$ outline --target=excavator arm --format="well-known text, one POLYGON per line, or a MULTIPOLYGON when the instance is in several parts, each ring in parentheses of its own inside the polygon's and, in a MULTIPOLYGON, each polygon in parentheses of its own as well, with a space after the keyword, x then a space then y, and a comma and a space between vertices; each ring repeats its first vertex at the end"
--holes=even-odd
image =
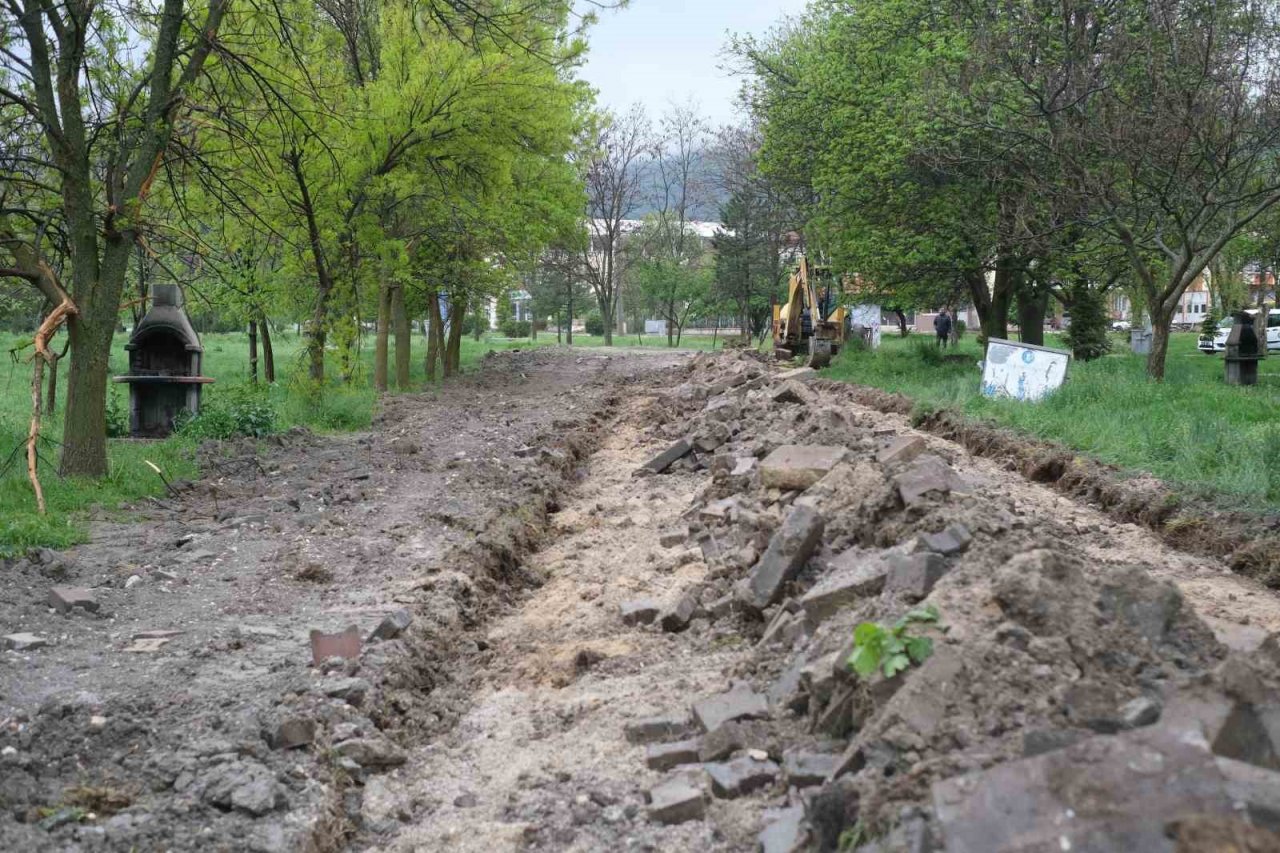
POLYGON ((824 299, 819 293, 816 270, 803 257, 789 279, 786 302, 773 306, 773 324, 775 355, 781 359, 790 359, 802 353, 808 356, 808 364, 813 367, 826 366, 844 339, 844 323, 847 312, 842 306, 828 312, 830 296, 829 287, 824 299))

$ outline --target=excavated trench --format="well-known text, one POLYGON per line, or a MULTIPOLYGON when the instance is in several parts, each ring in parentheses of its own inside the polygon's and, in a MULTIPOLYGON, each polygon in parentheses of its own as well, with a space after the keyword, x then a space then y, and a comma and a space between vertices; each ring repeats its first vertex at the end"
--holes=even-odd
POLYGON ((1271 801, 1275 718, 1280 606, 1274 595, 1214 562, 1170 549, 1141 526, 1116 520, 947 441, 922 438, 904 420, 863 406, 848 386, 783 376, 742 355, 697 360, 681 385, 624 399, 568 494, 560 498, 519 566, 522 593, 467 627, 451 658, 431 663, 451 675, 410 712, 441 724, 416 733, 404 766, 366 781, 354 844, 357 849, 792 850, 855 846, 867 850, 1113 849, 1122 837, 1145 849, 1274 849, 1280 821, 1271 801), (933 641, 933 656, 898 678, 853 679, 844 664, 855 623, 893 620, 923 603, 937 607, 942 623, 918 629, 933 641), (1126 773, 1133 753, 1194 778, 1193 790, 1164 791, 1126 773), (1064 830, 1055 809, 1081 816, 1064 830))

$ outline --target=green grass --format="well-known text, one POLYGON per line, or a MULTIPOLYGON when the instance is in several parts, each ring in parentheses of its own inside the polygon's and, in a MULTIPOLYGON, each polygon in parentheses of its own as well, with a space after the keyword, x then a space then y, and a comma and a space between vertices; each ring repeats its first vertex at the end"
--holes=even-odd
MULTIPOLYGON (((922 335, 904 339, 886 335, 878 353, 846 351, 830 367, 830 377, 906 394, 922 406, 951 409, 1061 443, 1133 472, 1148 472, 1194 496, 1228 507, 1275 510, 1280 502, 1280 356, 1261 362, 1259 385, 1247 389, 1223 384, 1223 356, 1209 357, 1195 350, 1197 335, 1185 333, 1172 336, 1164 383, 1149 383, 1144 372, 1145 359, 1128 353, 1127 344, 1115 336, 1115 353, 1092 362, 1072 363, 1066 385, 1039 404, 981 397, 977 364, 983 355, 971 335, 943 360, 930 351, 932 340, 922 335)), ((1061 347, 1055 335, 1046 344, 1061 347)))
MULTIPOLYGON (((13 454, 11 463, 0 474, 0 556, 36 546, 66 547, 86 540, 88 512, 95 507, 108 510, 164 491, 164 485, 143 460, 157 464, 171 480, 196 477, 195 450, 198 440, 179 434, 163 441, 110 440, 109 447, 110 475, 100 480, 62 479, 55 475, 66 390, 66 363, 61 364, 57 413, 45 419, 41 434, 48 440, 42 448, 41 480, 50 512, 39 516, 26 474, 24 442, 30 415, 29 347, 20 354, 21 361, 0 368, 0 464, 13 454)), ((372 388, 373 342, 370 336, 363 344, 358 375, 349 384, 331 382, 317 391, 301 380, 307 374, 301 340, 296 334, 280 333, 273 337, 278 382, 265 390, 280 429, 301 425, 321 432, 358 430, 369 427, 377 394, 372 388)), ((204 372, 218 381, 204 390, 207 406, 232 397, 249 382, 247 334, 203 334, 204 372)), ((528 348, 531 342, 487 336, 479 341, 465 337, 461 353, 463 371, 471 370, 489 350, 528 348)), ((128 337, 118 333, 114 343, 110 373, 122 374, 128 361, 123 347, 128 337)), ((411 376, 415 390, 425 382, 420 336, 415 337, 411 376)), ((119 411, 127 414, 127 390, 115 384, 110 390, 119 411)), ((712 341, 709 337, 686 337, 681 348, 710 349, 712 341)), ((27 337, 0 332, 0 350, 6 352, 27 337)), ((575 335, 575 346, 602 346, 601 337, 575 335)), ((645 346, 665 346, 665 338, 644 335, 640 343, 645 346)), ((555 346, 555 334, 539 333, 537 346, 555 346)), ((635 335, 614 340, 619 346, 637 346, 635 335)), ((330 375, 338 371, 337 356, 329 353, 330 375)), ((61 337, 53 347, 61 349, 61 337)))

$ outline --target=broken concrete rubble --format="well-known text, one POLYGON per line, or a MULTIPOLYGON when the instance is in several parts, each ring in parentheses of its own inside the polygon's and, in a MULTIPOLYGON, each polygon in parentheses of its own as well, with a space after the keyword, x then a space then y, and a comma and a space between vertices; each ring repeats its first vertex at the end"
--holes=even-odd
POLYGON ((642 469, 654 474, 662 474, 678 460, 689 454, 692 450, 692 445, 688 439, 682 438, 672 444, 666 449, 651 459, 643 465, 642 469))
POLYGON ((810 620, 815 623, 823 621, 858 599, 876 595, 884 588, 890 565, 881 555, 858 548, 847 550, 832 561, 828 574, 800 598, 800 603, 810 620))
POLYGON ((759 719, 769 716, 769 709, 766 697, 755 692, 747 685, 739 684, 730 691, 709 697, 693 704, 692 711, 694 719, 704 732, 710 732, 727 722, 746 719, 759 719))
POLYGON ((680 765, 699 763, 699 741, 694 739, 677 742, 651 745, 646 748, 645 759, 647 767, 654 770, 664 771, 680 765))
POLYGON ((6 635, 2 638, 4 649, 18 651, 32 651, 47 646, 50 642, 45 638, 28 631, 6 635))
POLYGON ((953 492, 968 492, 968 485, 953 468, 940 458, 930 453, 916 459, 906 470, 895 476, 894 480, 903 504, 909 507, 917 506, 931 493, 946 495, 953 492))
POLYGON ((748 607, 761 610, 778 601, 786 584, 793 579, 820 542, 824 526, 823 516, 809 507, 796 507, 790 512, 780 528, 773 536, 765 553, 759 560, 744 583, 738 589, 739 600, 748 607))
POLYGON ((1224 779, 1207 745, 1156 726, 1121 735, 1097 736, 1074 746, 936 783, 933 787, 934 806, 946 840, 946 853, 995 853, 1041 849, 1100 850, 1145 843, 1166 837, 1166 827, 1180 818, 1198 814, 1232 814, 1232 805, 1224 779))
POLYGON ((757 837, 761 853, 796 853, 807 848, 808 834, 804 826, 805 813, 802 804, 779 810, 757 837))
POLYGON ((889 553, 885 558, 888 568, 884 583, 884 589, 890 593, 902 595, 910 601, 920 601, 927 597, 935 585, 947 571, 946 561, 939 555, 925 552, 912 554, 889 553))
POLYGON ((907 464, 925 451, 927 446, 923 438, 912 435, 903 435, 895 438, 886 446, 879 451, 876 458, 881 465, 907 464))
POLYGON ((412 621, 412 615, 409 610, 403 608, 393 611, 383 618, 371 633, 370 639, 390 640, 396 638, 408 628, 412 621))
POLYGON ((665 632, 674 633, 685 630, 697 611, 698 607, 696 600, 688 595, 682 595, 665 610, 659 618, 660 625, 665 632))
POLYGON ((845 458, 848 449, 842 447, 815 445, 782 445, 769 454, 759 465, 761 484, 766 488, 775 488, 787 490, 803 490, 815 484, 845 458))
POLYGON ((727 762, 713 762, 702 765, 711 780, 713 794, 720 798, 731 799, 743 796, 761 788, 771 785, 778 777, 780 770, 777 764, 768 760, 759 761, 747 755, 727 762))
POLYGON ((78 607, 88 612, 98 612, 100 605, 93 590, 76 587, 54 587, 50 589, 48 601, 50 606, 60 613, 68 613, 78 607))
POLYGON ((650 820, 664 824, 675 824, 701 819, 705 813, 706 807, 705 795, 701 789, 684 777, 676 777, 660 784, 649 791, 650 802, 647 811, 650 820))
POLYGON ((666 715, 640 719, 627 723, 624 728, 625 739, 630 743, 639 745, 682 738, 693 732, 689 717, 682 715, 666 715))
POLYGON ((658 617, 662 609, 660 602, 649 599, 640 599, 623 602, 620 606, 620 614, 625 625, 643 625, 652 624, 658 617))

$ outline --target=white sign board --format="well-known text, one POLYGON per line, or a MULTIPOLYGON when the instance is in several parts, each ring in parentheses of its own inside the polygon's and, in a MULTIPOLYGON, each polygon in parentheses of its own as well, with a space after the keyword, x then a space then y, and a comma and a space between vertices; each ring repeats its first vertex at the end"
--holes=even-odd
POLYGON ((1066 351, 998 339, 990 339, 987 346, 986 357, 983 364, 982 393, 986 397, 1034 401, 1039 400, 1060 387, 1066 376, 1071 354, 1066 351))
POLYGON ((851 326, 859 325, 870 330, 870 347, 874 350, 879 348, 881 341, 881 314, 880 305, 853 305, 848 308, 848 321, 851 326))

